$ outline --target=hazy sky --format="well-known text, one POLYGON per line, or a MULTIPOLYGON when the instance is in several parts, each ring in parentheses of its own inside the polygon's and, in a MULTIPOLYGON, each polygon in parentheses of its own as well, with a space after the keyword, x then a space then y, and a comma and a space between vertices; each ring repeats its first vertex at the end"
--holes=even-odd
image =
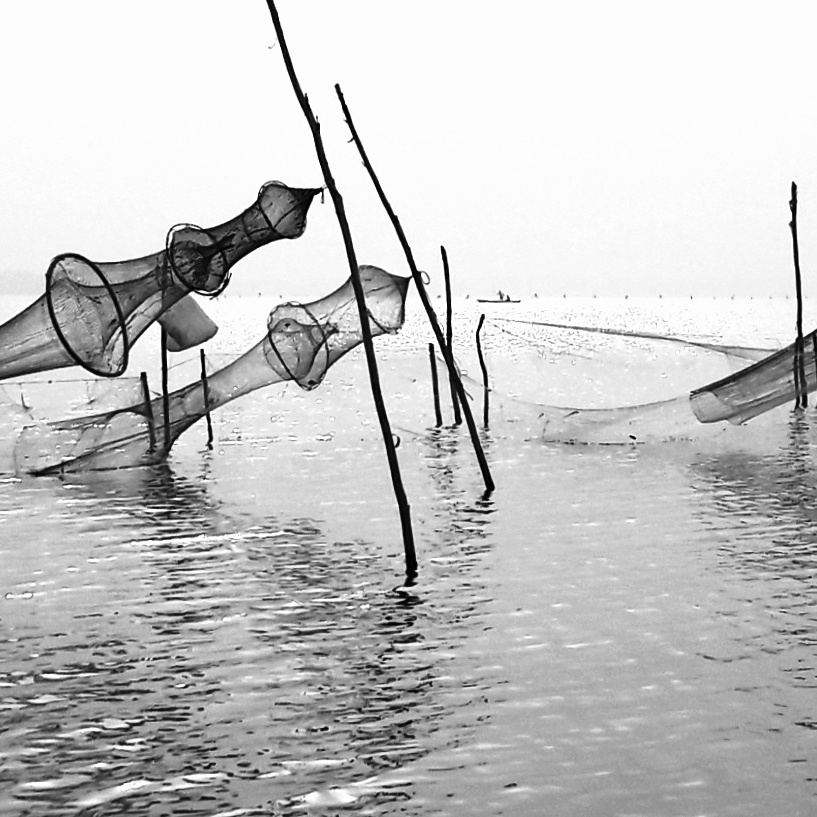
MULTIPOLYGON (((801 255, 806 295, 817 293, 817 59, 810 3, 783 2, 477 2, 461 0, 279 0, 278 9, 297 72, 319 118, 332 169, 345 201, 359 260, 407 275, 403 255, 348 134, 333 88, 340 83, 365 146, 414 249, 417 261, 441 287, 440 244, 448 250, 456 294, 488 295, 499 287, 515 295, 789 294, 793 286, 788 202, 791 181, 799 183, 801 255)), ((161 249, 168 228, 179 221, 213 226, 250 205, 262 183, 275 178, 297 187, 323 185, 307 125, 291 89, 264 0, 142 0, 138 4, 104 0, 30 0, 0 5, 0 106, 4 123, 0 135, 0 283, 6 291, 25 286, 38 292, 51 256, 72 250, 98 261, 124 260, 161 249)), ((235 268, 230 291, 289 297, 320 296, 346 279, 348 268, 332 204, 313 204, 305 236, 258 250, 235 268)))

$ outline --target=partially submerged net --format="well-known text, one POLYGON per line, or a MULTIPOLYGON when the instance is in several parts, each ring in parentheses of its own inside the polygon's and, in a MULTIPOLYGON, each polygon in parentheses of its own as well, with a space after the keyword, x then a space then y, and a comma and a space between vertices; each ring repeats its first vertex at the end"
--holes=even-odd
MULTIPOLYGON (((330 366, 362 341, 362 329, 351 280, 327 296, 310 304, 282 303, 270 313, 266 336, 247 353, 202 381, 194 382, 170 394, 166 420, 161 396, 147 399, 125 407, 88 416, 26 426, 19 437, 15 449, 15 471, 37 475, 66 472, 123 468, 151 464, 163 460, 181 434, 209 412, 249 392, 274 383, 292 380, 306 390, 317 388, 330 366)), ((372 337, 398 331, 403 324, 405 299, 410 278, 396 277, 375 266, 359 267, 372 337)))
MULTIPOLYGON (((742 424, 778 406, 794 400, 796 394, 795 363, 797 356, 797 344, 793 343, 758 362, 731 376, 694 390, 690 396, 691 408, 696 418, 702 423, 711 423, 726 420, 733 424, 742 424)), ((817 329, 803 338, 803 367, 805 376, 804 391, 808 393, 817 389, 817 329)))
POLYGON ((299 237, 305 229, 307 211, 318 190, 291 188, 279 182, 269 182, 262 187, 255 202, 241 214, 219 226, 205 229, 189 225, 178 225, 169 231, 165 249, 150 256, 120 262, 96 263, 72 252, 54 257, 46 274, 46 294, 22 312, 0 327, 0 380, 77 364, 97 376, 116 377, 127 369, 130 347, 153 321, 159 320, 169 335, 169 350, 187 349, 208 339, 217 329, 197 304, 188 297, 190 291, 212 296, 221 292, 228 283, 231 267, 255 249, 278 239, 299 237))
MULTIPOLYGON (((536 338, 522 326, 494 326, 502 330, 503 342, 489 336, 488 348, 494 351, 489 367, 491 378, 489 398, 493 420, 515 424, 527 436, 550 442, 605 445, 709 439, 725 430, 724 421, 737 426, 795 399, 795 343, 778 351, 698 341, 654 334, 540 322, 519 321, 530 326, 542 326, 619 336, 629 344, 625 355, 592 349, 536 338), (599 402, 605 399, 603 383, 615 394, 621 393, 621 379, 632 380, 632 388, 650 392, 669 391, 669 396, 631 404, 591 407, 562 403, 561 398, 588 385, 599 402), (643 355, 634 354, 635 342, 645 340, 675 343, 679 348, 672 361, 644 346, 643 355), (701 386, 678 388, 695 375, 699 384, 715 366, 732 368, 737 360, 756 361, 701 386), (693 347, 690 353, 680 353, 681 346, 693 347)), ((817 331, 804 338, 805 387, 809 393, 817 388, 817 331)), ((472 379, 469 388, 476 397, 483 385, 472 379)))

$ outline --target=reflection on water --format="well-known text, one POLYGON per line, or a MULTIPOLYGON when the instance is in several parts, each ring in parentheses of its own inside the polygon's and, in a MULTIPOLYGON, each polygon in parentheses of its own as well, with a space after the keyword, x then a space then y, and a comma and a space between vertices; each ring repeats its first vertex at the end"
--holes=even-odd
MULTIPOLYGON (((715 451, 681 445, 631 448, 555 447, 507 433, 500 421, 482 435, 498 490, 486 497, 465 428, 434 428, 424 383, 414 379, 390 395, 400 417, 401 458, 412 510, 421 573, 414 583, 402 584, 400 530, 360 359, 349 358, 320 393, 250 397, 217 418, 214 451, 183 439, 165 467, 0 483, 0 815, 198 815, 205 817, 296 814, 511 815, 811 815, 817 802, 815 692, 816 423, 813 411, 792 415, 784 434, 715 451)), ((394 391, 400 388, 400 358, 392 359, 394 391)))
POLYGON ((192 814, 288 812, 332 802, 400 803, 414 796, 416 780, 393 774, 440 746, 455 747, 467 740, 469 726, 485 715, 491 681, 478 670, 461 686, 461 658, 470 630, 484 613, 485 594, 457 592, 477 565, 486 521, 484 502, 470 503, 452 475, 445 490, 446 518, 434 536, 433 565, 421 583, 406 588, 383 574, 383 547, 363 539, 335 542, 316 519, 260 517, 240 531, 208 491, 208 476, 193 480, 167 467, 3 486, 2 514, 24 494, 38 529, 37 542, 24 557, 11 541, 3 545, 2 666, 0 673, 0 813, 14 815, 95 813, 192 814))
POLYGON ((715 568, 724 579, 724 586, 712 608, 713 622, 703 657, 727 668, 737 690, 753 694, 766 703, 764 727, 775 741, 786 740, 786 762, 803 771, 813 797, 817 790, 813 763, 817 754, 817 718, 812 700, 817 686, 817 512, 814 501, 817 484, 817 425, 811 412, 791 411, 785 444, 778 451, 762 453, 736 452, 698 459, 691 469, 697 484, 706 492, 701 508, 717 557, 715 568))

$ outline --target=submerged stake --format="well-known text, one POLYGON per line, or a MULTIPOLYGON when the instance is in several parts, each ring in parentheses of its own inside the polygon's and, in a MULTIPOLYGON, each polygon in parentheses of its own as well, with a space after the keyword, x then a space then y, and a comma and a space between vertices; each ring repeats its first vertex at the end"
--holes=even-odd
POLYGON ((161 332, 161 356, 162 378, 162 397, 163 415, 164 447, 168 451, 171 444, 170 433, 170 416, 168 382, 168 335, 166 330, 162 325, 161 332))
MULTIPOLYGON (((449 353, 453 359, 453 337, 452 314, 452 301, 449 268, 447 254, 444 246, 440 246, 443 265, 446 303, 446 340, 448 347, 449 353)), ((461 413, 454 380, 455 374, 449 370, 449 382, 453 411, 455 425, 460 425, 462 421, 461 413)))
POLYGON ((797 230, 797 188, 796 183, 792 181, 790 207, 792 218, 790 224, 792 235, 797 307, 796 327, 797 331, 794 361, 795 401, 795 408, 808 407, 808 388, 805 371, 803 330, 802 319, 802 297, 797 230))
POLYGON ((397 217, 388 201, 359 138, 341 90, 337 83, 335 89, 354 142, 384 207, 394 227, 404 252, 422 303, 449 371, 452 375, 457 392, 487 492, 492 492, 495 488, 488 464, 484 454, 462 382, 457 373, 455 363, 444 338, 421 277, 414 261, 413 254, 397 217))
POLYGON ((208 438, 207 443, 208 447, 212 448, 214 438, 211 418, 210 403, 209 386, 206 369, 205 353, 203 349, 200 350, 201 378, 206 415, 207 430, 208 438))
POLYGON ((434 343, 429 343, 428 348, 432 382, 434 407, 435 411, 436 427, 442 426, 442 419, 440 403, 439 387, 436 360, 434 343))
POLYGON ((476 331, 476 345, 478 356, 483 378, 483 419, 484 427, 488 429, 489 423, 489 381, 488 374, 482 351, 480 334, 485 318, 484 312, 479 319, 476 331))
POLYGON ((156 448, 155 422, 149 390, 147 376, 146 372, 142 371, 140 375, 141 385, 145 408, 145 412, 148 423, 149 443, 149 449, 152 453, 156 448))
POLYGON ((291 84, 309 126, 326 185, 332 199, 343 238, 350 269, 352 283, 359 312, 362 336, 373 397, 380 426, 401 521, 405 557, 406 573, 410 576, 416 575, 417 564, 409 505, 403 485, 393 437, 382 394, 366 304, 350 230, 341 194, 337 188, 328 163, 320 132, 320 127, 299 84, 284 36, 274 0, 266 0, 291 84))

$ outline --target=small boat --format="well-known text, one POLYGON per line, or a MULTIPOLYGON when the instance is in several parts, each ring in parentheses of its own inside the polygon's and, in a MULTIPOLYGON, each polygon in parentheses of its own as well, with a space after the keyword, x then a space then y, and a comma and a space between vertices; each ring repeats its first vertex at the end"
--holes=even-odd
POLYGON ((509 295, 499 290, 496 298, 486 299, 481 299, 479 298, 476 300, 480 303, 518 303, 521 301, 518 299, 511 299, 509 295))

